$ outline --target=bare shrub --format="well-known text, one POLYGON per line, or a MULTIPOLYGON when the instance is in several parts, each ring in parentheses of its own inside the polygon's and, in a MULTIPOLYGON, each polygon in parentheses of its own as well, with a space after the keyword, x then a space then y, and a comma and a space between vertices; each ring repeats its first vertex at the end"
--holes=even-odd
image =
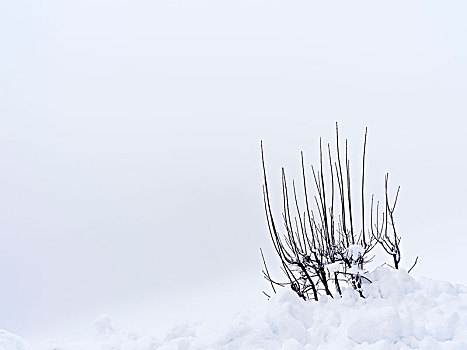
POLYGON ((304 205, 300 206, 297 197, 297 188, 294 180, 290 189, 284 169, 282 167, 282 212, 283 232, 280 231, 272 212, 262 142, 261 149, 263 172, 263 190, 264 206, 270 237, 281 264, 281 269, 287 278, 287 282, 277 282, 271 278, 262 250, 261 253, 265 268, 263 272, 265 278, 269 281, 274 292, 276 286, 289 286, 300 298, 318 300, 320 294, 324 294, 332 297, 342 294, 342 284, 349 285, 363 298, 362 283, 369 280, 365 277, 365 264, 371 260, 370 253, 376 245, 380 244, 393 259, 394 268, 398 269, 401 256, 400 251, 400 237, 395 229, 394 212, 398 196, 399 188, 394 201, 390 203, 388 193, 388 173, 385 177, 385 191, 384 210, 380 210, 379 202, 375 203, 372 195, 369 218, 365 217, 365 161, 367 137, 366 128, 363 145, 361 183, 361 227, 358 231, 354 226, 353 205, 351 190, 350 162, 348 155, 348 143, 345 139, 345 152, 343 156, 340 149, 338 126, 336 122, 336 140, 335 155, 333 160, 330 144, 327 144, 327 159, 324 159, 321 138, 319 148, 319 166, 317 170, 311 164, 311 171, 316 195, 310 196, 303 151, 301 154, 302 180, 300 186, 304 196, 304 205), (323 170, 325 166, 329 168, 329 175, 326 179, 323 170))

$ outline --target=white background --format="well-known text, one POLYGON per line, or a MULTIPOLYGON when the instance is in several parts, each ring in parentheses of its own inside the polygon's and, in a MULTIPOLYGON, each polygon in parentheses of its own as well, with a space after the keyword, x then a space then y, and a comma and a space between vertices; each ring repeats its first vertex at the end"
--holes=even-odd
POLYGON ((269 287, 262 279, 259 247, 264 247, 271 269, 277 262, 269 240, 262 203, 259 140, 264 142, 274 204, 280 216, 280 167, 284 165, 291 176, 298 177, 302 149, 309 163, 316 162, 320 136, 333 143, 334 122, 339 121, 342 137, 349 138, 354 179, 358 185, 364 128, 368 125, 367 192, 381 197, 385 171, 390 173, 391 191, 402 185, 396 217, 403 248, 402 266, 409 268, 418 254, 420 261, 412 274, 467 284, 464 268, 467 198, 465 149, 467 66, 465 3, 461 1, 353 1, 315 2, 301 1, 11 1, 0 4, 0 326, 33 341, 52 338, 75 340, 92 333, 92 321, 102 313, 110 313, 118 324, 156 329, 186 318, 199 317, 266 302, 260 291, 269 287))

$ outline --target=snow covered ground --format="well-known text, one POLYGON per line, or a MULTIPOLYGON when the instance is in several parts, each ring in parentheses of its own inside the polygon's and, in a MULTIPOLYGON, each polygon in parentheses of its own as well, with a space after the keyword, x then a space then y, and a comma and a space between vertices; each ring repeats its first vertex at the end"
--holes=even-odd
POLYGON ((165 334, 148 335, 114 327, 110 315, 104 315, 95 320, 95 338, 73 343, 61 344, 50 341, 39 344, 30 344, 25 340, 6 331, 0 331, 0 350, 101 350, 120 349, 124 350, 183 349, 278 349, 286 350, 305 349, 438 349, 467 349, 467 287, 429 279, 414 280, 404 269, 398 271, 380 267, 367 276, 374 282, 364 286, 366 299, 362 299, 351 289, 345 290, 341 298, 334 300, 323 295, 319 302, 301 300, 292 291, 282 290, 262 307, 237 313, 235 317, 206 320, 202 322, 188 322, 176 326, 165 334))

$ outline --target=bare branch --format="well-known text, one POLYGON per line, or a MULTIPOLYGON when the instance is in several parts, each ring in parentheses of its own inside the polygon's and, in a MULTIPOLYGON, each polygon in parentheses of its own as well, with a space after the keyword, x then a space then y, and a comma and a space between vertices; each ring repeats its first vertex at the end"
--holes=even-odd
POLYGON ((418 256, 417 256, 414 263, 410 269, 409 268, 408 273, 410 273, 417 263, 418 261, 418 256))

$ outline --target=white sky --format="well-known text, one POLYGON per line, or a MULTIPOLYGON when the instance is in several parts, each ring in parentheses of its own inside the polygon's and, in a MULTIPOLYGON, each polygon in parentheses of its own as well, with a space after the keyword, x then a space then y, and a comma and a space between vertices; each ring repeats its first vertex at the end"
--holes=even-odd
POLYGON ((367 169, 368 193, 382 191, 385 171, 390 171, 392 186, 402 185, 396 216, 403 239, 402 265, 409 268, 417 254, 421 260, 413 273, 467 284, 463 263, 467 234, 464 222, 467 207, 465 118, 467 110, 467 38, 466 5, 463 1, 343 1, 325 2, 291 1, 11 1, 0 4, 0 266, 2 273, 0 293, 0 326, 35 341, 49 337, 78 337, 100 313, 135 316, 124 322, 139 324, 137 308, 147 302, 160 311, 145 310, 147 318, 160 325, 202 309, 215 298, 211 312, 224 303, 241 304, 239 300, 263 301, 259 246, 266 248, 271 266, 276 262, 269 240, 262 206, 259 140, 264 140, 271 186, 275 186, 276 204, 280 209, 280 166, 284 164, 291 175, 299 173, 299 150, 304 150, 308 160, 316 160, 319 136, 333 143, 334 122, 339 120, 342 136, 349 137, 354 168, 358 169, 364 127, 369 126, 367 169))

